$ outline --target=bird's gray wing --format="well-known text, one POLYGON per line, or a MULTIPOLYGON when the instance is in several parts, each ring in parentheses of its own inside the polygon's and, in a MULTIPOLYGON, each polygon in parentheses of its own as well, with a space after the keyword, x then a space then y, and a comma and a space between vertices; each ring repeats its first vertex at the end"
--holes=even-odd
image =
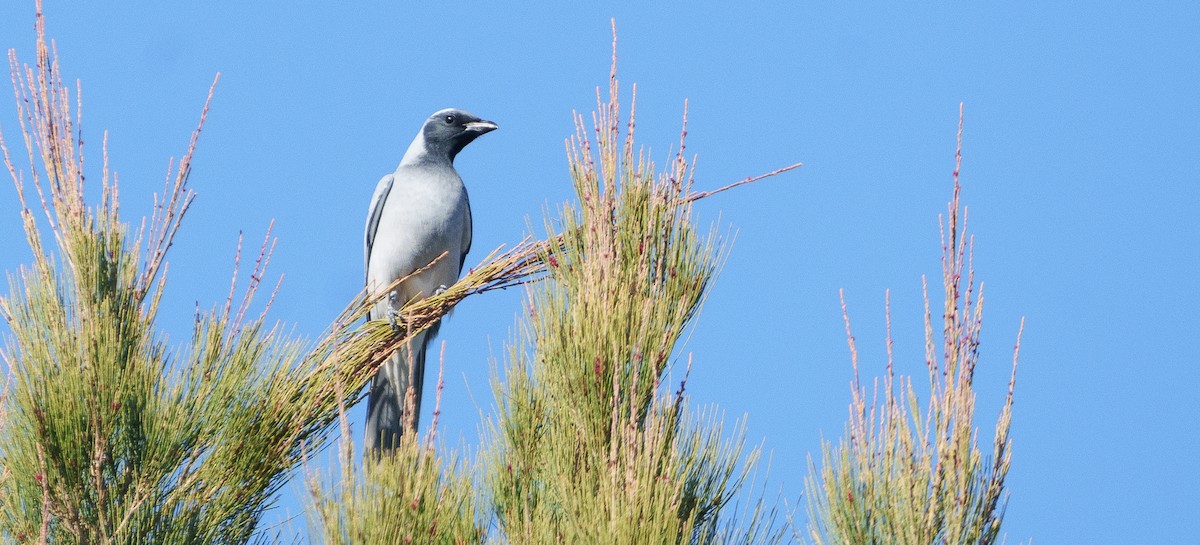
POLYGON ((467 255, 471 247, 472 241, 472 232, 473 224, 469 199, 466 202, 466 223, 465 230, 463 237, 462 252, 460 258, 460 265, 459 269, 460 275, 467 255))
POLYGON ((373 196, 370 206, 370 211, 365 228, 364 265, 364 284, 367 279, 367 271, 373 246, 381 215, 394 181, 394 174, 388 174, 383 177, 378 184, 373 196))

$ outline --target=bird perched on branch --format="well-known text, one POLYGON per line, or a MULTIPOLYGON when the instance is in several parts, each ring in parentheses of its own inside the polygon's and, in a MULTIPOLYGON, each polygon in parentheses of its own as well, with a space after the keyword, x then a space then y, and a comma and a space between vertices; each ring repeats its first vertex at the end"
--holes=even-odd
MULTIPOLYGON (((467 192, 453 165, 454 158, 467 145, 478 137, 497 128, 496 124, 458 109, 444 109, 433 114, 425 122, 404 155, 397 169, 380 180, 371 201, 365 232, 366 286, 371 293, 377 293, 399 279, 411 275, 379 301, 370 313, 370 320, 388 318, 396 328, 399 308, 410 300, 424 298, 443 290, 457 280, 472 240, 472 218, 467 192)), ((441 322, 416 335, 380 367, 370 386, 364 444, 368 452, 390 451, 395 446, 409 419, 415 430, 420 410, 426 348, 441 322), (406 392, 411 387, 414 393, 412 405, 406 407, 406 392)))

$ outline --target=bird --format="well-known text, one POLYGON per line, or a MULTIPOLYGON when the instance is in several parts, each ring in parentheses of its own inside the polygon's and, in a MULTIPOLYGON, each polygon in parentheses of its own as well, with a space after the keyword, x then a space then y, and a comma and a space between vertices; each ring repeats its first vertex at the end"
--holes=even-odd
MULTIPOLYGON (((394 172, 383 176, 373 193, 365 228, 365 281, 367 292, 382 296, 369 312, 369 320, 388 319, 395 330, 399 309, 407 302, 442 292, 458 278, 472 241, 472 216, 466 188, 453 163, 457 154, 478 137, 498 128, 497 124, 460 109, 450 108, 437 111, 425 120, 394 172), (386 294, 379 293, 397 280, 407 278, 386 294)), ((394 449, 410 418, 412 427, 416 429, 420 410, 426 348, 441 326, 439 322, 414 336, 378 369, 369 387, 364 450, 376 454, 394 449), (406 407, 406 393, 411 386, 414 393, 412 406, 406 407)))

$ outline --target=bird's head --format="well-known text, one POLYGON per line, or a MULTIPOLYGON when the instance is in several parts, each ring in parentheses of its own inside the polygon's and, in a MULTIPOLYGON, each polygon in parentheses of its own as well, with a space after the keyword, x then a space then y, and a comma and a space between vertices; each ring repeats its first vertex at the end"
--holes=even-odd
POLYGON ((479 136, 498 128, 497 124, 482 119, 466 111, 451 108, 438 111, 433 114, 425 121, 420 137, 424 142, 425 153, 435 157, 444 157, 452 161, 463 148, 479 136))

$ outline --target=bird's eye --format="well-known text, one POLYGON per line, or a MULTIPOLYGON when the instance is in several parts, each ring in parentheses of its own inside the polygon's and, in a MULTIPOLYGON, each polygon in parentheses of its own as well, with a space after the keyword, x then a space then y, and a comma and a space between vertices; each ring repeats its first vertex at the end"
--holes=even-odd
POLYGON ((453 124, 455 121, 455 116, 451 114, 452 115, 446 115, 444 118, 444 122, 447 124, 453 124))

